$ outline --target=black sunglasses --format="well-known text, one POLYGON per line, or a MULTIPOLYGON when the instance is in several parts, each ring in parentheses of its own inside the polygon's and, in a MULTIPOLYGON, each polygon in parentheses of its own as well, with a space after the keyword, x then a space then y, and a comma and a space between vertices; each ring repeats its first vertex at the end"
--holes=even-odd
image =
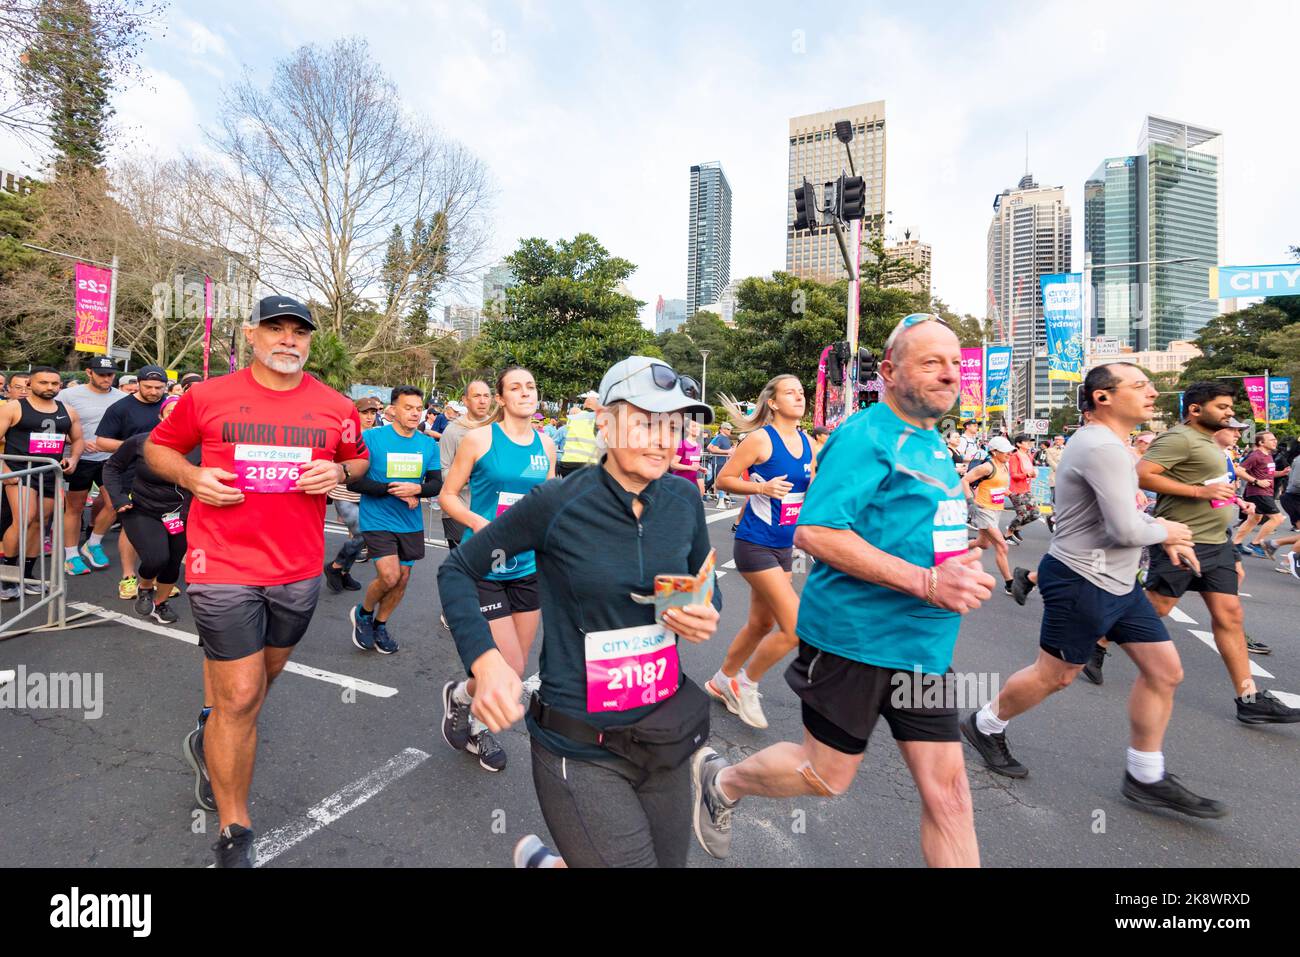
MULTIPOLYGON (((672 391, 680 382, 682 392, 689 398, 697 401, 701 401, 701 391, 699 383, 690 376, 677 374, 670 366, 660 363, 653 363, 649 368, 652 374, 652 380, 657 388, 666 391, 672 391)), ((637 370, 612 385, 609 391, 627 381, 644 370, 637 370)))

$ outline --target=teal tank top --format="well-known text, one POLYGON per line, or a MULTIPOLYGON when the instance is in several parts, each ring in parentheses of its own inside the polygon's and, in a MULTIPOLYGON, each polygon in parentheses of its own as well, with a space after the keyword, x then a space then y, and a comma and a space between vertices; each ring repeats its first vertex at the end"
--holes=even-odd
MULTIPOLYGON (((469 485, 471 511, 490 521, 502 514, 534 487, 547 480, 550 463, 540 435, 534 431, 529 445, 516 444, 495 421, 491 426, 491 447, 476 463, 471 473, 469 485)), ((489 580, 508 581, 536 574, 535 553, 527 551, 509 557, 500 571, 492 571, 485 577, 489 580)), ((468 539, 474 533, 467 528, 463 538, 468 539)))

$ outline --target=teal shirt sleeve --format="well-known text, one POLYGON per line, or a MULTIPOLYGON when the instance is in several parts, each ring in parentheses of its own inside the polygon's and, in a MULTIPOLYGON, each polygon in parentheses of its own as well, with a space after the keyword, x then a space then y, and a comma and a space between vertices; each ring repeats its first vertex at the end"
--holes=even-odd
POLYGON ((856 525, 865 507, 886 479, 889 467, 878 444, 862 431, 849 433, 841 427, 829 440, 818 459, 816 475, 809 488, 799 516, 798 525, 850 530, 856 525))

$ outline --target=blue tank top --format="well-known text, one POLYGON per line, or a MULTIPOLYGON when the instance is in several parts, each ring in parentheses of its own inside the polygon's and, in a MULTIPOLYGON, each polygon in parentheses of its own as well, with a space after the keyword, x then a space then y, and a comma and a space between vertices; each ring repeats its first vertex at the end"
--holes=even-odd
MULTIPOLYGON (((534 487, 547 480, 550 462, 540 435, 534 431, 529 445, 516 444, 494 421, 489 449, 475 464, 471 473, 469 485, 471 512, 491 521, 504 512, 534 487)), ((489 580, 508 581, 536 574, 535 553, 527 551, 509 557, 501 571, 492 571, 485 577, 489 580)), ((472 537, 472 530, 466 529, 463 539, 472 537)))
POLYGON ((791 547, 800 509, 811 478, 812 452, 808 438, 802 430, 798 431, 802 444, 802 455, 797 459, 789 453, 784 441, 773 425, 764 426, 773 449, 767 461, 750 467, 751 480, 766 481, 783 475, 793 488, 783 499, 775 499, 759 494, 749 495, 735 537, 755 545, 782 549, 791 547))

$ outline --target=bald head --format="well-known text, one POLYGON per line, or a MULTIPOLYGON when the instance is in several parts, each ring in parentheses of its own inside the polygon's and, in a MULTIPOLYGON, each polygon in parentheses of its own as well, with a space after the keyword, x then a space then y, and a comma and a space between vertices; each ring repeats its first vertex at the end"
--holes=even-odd
POLYGON ((881 373, 886 385, 887 392, 905 413, 916 419, 935 419, 951 408, 957 400, 960 378, 961 350, 958 338, 947 326, 937 322, 923 322, 902 331, 893 345, 889 358, 881 363, 881 373))

